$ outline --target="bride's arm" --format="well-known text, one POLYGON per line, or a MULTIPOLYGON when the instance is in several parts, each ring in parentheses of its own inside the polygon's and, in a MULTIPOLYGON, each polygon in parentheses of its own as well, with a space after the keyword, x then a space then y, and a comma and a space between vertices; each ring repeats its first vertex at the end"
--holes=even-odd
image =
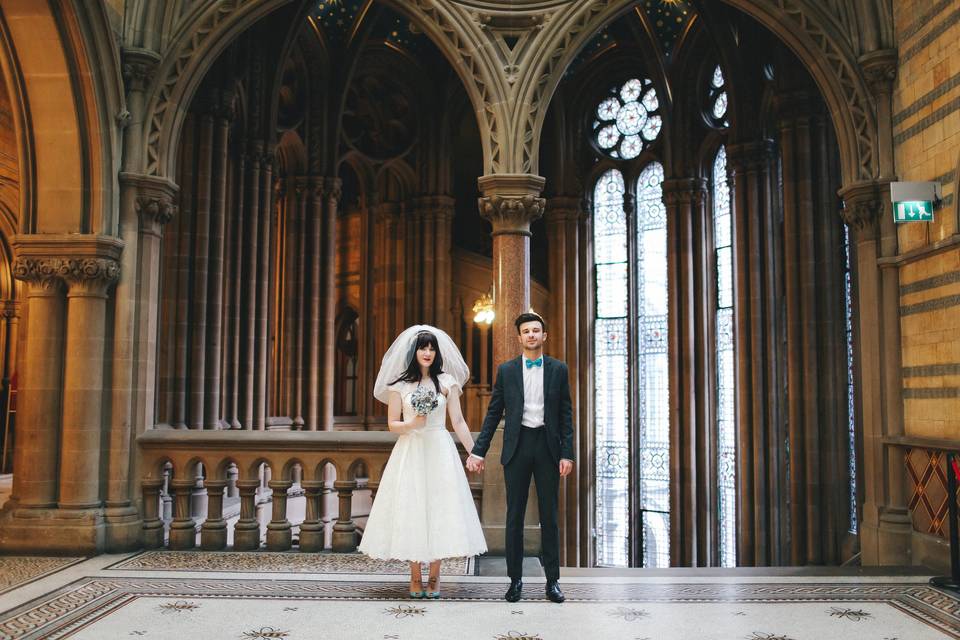
POLYGON ((463 416, 459 398, 459 387, 453 387, 448 392, 447 401, 449 416, 454 430, 460 441, 468 453, 473 449, 474 442, 468 426, 463 416))
POLYGON ((402 419, 402 399, 399 392, 391 392, 389 395, 388 412, 388 429, 401 435, 405 434, 424 425, 426 420, 425 416, 415 416, 412 420, 406 421, 402 419))

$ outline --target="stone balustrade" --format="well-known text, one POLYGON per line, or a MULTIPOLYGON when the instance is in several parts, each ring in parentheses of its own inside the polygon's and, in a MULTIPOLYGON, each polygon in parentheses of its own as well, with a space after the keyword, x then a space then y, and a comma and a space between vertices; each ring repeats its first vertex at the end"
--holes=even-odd
MULTIPOLYGON (((306 515, 299 527, 299 547, 301 551, 322 551, 325 546, 321 502, 325 488, 337 492, 337 517, 332 530, 332 551, 355 552, 359 534, 352 515, 354 493, 358 488, 358 478, 365 477, 372 502, 397 435, 389 432, 311 431, 212 431, 155 429, 143 433, 137 440, 141 455, 143 512, 143 547, 150 549, 167 546, 171 549, 190 549, 196 547, 196 524, 190 499, 200 491, 206 492, 206 517, 200 528, 200 547, 207 550, 224 550, 228 543, 228 524, 224 516, 224 495, 239 495, 241 513, 232 530, 233 550, 255 550, 261 547, 261 529, 257 514, 257 493, 264 483, 270 488, 270 520, 266 527, 266 550, 285 551, 293 547, 292 525, 287 516, 288 491, 297 483, 306 499, 306 515), (172 499, 172 518, 166 528, 160 506, 162 497, 172 499), (197 478, 198 465, 202 465, 203 475, 197 478), (331 482, 331 468, 336 478, 331 482)), ((482 488, 477 479, 471 485, 478 512, 482 488)), ((467 454, 457 447, 463 460, 467 454)))

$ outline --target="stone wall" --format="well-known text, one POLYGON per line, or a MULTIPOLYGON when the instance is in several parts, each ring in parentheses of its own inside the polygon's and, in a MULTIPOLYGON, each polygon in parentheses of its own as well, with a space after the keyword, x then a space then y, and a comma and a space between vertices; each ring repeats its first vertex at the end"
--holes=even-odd
MULTIPOLYGON (((960 59, 957 55, 957 43, 960 39, 960 3, 955 0, 897 0, 893 4, 899 53, 899 68, 893 98, 893 132, 897 177, 907 181, 939 181, 943 187, 943 202, 932 223, 908 223, 899 226, 899 255, 892 265, 900 269, 900 309, 902 341, 904 428, 906 437, 914 442, 960 440, 960 242, 957 191, 960 150, 960 59)), ((945 556, 940 541, 949 530, 940 519, 945 517, 944 475, 931 472, 945 466, 932 448, 905 449, 913 527, 920 535, 914 545, 914 561, 938 564, 932 558, 945 556), (931 546, 941 546, 941 550, 930 554, 931 546)))

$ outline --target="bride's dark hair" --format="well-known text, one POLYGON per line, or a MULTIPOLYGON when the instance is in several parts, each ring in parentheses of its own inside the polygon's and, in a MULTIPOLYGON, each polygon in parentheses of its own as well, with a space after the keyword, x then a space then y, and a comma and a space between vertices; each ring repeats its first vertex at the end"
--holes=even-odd
POLYGON ((436 355, 429 369, 429 374, 435 386, 437 394, 441 393, 438 377, 443 367, 443 359, 439 347, 437 338, 431 331, 422 331, 417 334, 408 358, 408 364, 406 369, 397 379, 390 383, 391 385, 400 382, 419 382, 421 378, 421 373, 416 357, 416 351, 428 345, 432 346, 436 355))

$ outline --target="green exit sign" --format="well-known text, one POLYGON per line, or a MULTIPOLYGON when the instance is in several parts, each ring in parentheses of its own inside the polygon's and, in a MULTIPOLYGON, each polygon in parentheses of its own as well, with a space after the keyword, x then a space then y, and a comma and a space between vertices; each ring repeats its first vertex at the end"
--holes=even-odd
POLYGON ((895 223, 916 221, 927 222, 933 221, 933 201, 917 200, 913 201, 894 202, 895 223))

